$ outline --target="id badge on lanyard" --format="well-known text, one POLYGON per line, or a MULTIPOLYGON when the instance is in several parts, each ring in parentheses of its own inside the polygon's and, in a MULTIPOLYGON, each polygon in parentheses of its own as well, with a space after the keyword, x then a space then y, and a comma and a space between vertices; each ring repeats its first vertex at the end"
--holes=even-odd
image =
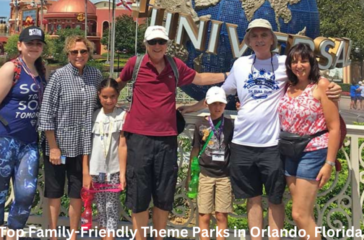
POLYGON ((223 162, 225 159, 225 155, 224 151, 220 150, 216 150, 212 152, 212 161, 214 161, 223 162))
POLYGON ((218 142, 219 149, 217 150, 212 151, 212 161, 222 162, 225 161, 225 153, 223 149, 222 151, 222 146, 221 137, 224 125, 224 118, 222 115, 222 121, 220 126, 219 129, 216 130, 211 118, 210 116, 209 120, 210 126, 218 142))

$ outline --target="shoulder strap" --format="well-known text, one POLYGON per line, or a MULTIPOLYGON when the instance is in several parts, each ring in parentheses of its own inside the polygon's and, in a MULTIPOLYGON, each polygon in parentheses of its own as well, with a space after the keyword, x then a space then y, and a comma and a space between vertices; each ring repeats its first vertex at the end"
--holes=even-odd
POLYGON ((134 66, 132 78, 132 79, 133 84, 136 80, 140 67, 143 57, 144 59, 144 54, 140 55, 137 55, 136 62, 134 66))
POLYGON ((141 55, 137 55, 136 61, 134 66, 133 71, 132 80, 131 78, 132 87, 131 92, 129 96, 127 96, 126 100, 130 102, 129 107, 129 112, 130 110, 132 105, 133 97, 133 93, 135 86, 135 84, 138 73, 140 69, 141 63, 145 55, 143 54, 141 55))
POLYGON ((21 69, 21 65, 18 59, 19 58, 16 58, 10 61, 13 62, 14 66, 14 73, 13 82, 13 86, 17 83, 20 77, 21 69))
POLYGON ((174 57, 172 57, 168 55, 166 57, 173 71, 175 77, 176 83, 176 90, 177 90, 179 79, 179 74, 178 69, 176 63, 173 58, 174 57))
MULTIPOLYGON (((12 87, 17 83, 20 77, 21 70, 21 66, 19 61, 17 57, 16 59, 11 60, 11 61, 14 65, 14 74, 12 87)), ((9 125, 7 120, 3 117, 0 114, 0 121, 6 128, 9 125)))
POLYGON ((320 131, 312 135, 309 135, 312 140, 314 138, 320 136, 328 132, 328 130, 326 129, 321 131, 320 131))
MULTIPOLYGON (((130 111, 133 99, 133 93, 135 86, 135 84, 142 61, 145 55, 146 54, 141 54, 143 55, 137 55, 136 61, 133 69, 133 73, 131 81, 132 85, 131 93, 130 94, 127 98, 127 102, 128 100, 130 103, 129 107, 129 111, 130 111)), ((176 63, 172 57, 168 55, 166 55, 167 60, 171 67, 173 71, 175 77, 176 83, 176 93, 177 95, 177 90, 179 78, 179 74, 178 69, 176 63)))
MULTIPOLYGON (((205 150, 211 138, 214 133, 212 129, 211 130, 211 131, 207 139, 206 140, 204 145, 198 155, 198 157, 199 159, 205 150)), ((218 129, 219 128, 221 124, 221 119, 215 127, 215 129, 218 129)))

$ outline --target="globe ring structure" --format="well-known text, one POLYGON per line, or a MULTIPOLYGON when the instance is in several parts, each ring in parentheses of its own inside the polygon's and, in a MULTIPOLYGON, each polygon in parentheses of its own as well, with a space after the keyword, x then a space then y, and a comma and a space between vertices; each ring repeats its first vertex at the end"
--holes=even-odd
MULTIPOLYGON (((272 8, 271 4, 272 0, 214 0, 218 2, 215 6, 211 6, 206 8, 195 9, 198 16, 202 16, 211 15, 211 20, 215 20, 238 25, 237 31, 240 43, 243 40, 247 27, 250 21, 259 18, 267 19, 272 25, 274 31, 286 33, 296 34, 306 28, 306 36, 313 38, 319 37, 319 15, 316 0, 297 0, 292 4, 289 0, 281 1, 283 5, 279 7, 287 9, 272 8), (249 22, 243 6, 244 2, 254 4, 261 1, 261 6, 255 10, 249 22), (288 17, 276 17, 282 10, 292 15, 288 17)), ((201 55, 201 72, 229 72, 235 60, 231 51, 229 38, 225 24, 223 24, 220 34, 219 43, 217 50, 217 55, 197 51, 189 41, 185 46, 189 54, 186 63, 189 67, 194 68, 194 60, 201 55)), ((200 100, 204 98, 207 90, 210 86, 199 86, 191 84, 191 85, 180 87, 183 91, 196 100, 200 100)), ((235 109, 235 100, 234 96, 229 96, 229 101, 227 105, 227 109, 235 109)), ((209 27, 206 42, 207 45, 209 38, 210 29, 209 27)), ((192 6, 195 7, 197 0, 192 0, 192 6)), ((251 54, 250 50, 245 54, 251 54)), ((284 44, 282 46, 284 51, 284 44)))

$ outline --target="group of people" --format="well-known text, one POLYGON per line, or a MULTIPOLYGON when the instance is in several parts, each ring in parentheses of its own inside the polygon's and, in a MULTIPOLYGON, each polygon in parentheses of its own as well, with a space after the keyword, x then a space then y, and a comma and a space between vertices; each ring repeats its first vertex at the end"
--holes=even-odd
MULTIPOLYGON (((285 57, 272 52, 277 46, 277 39, 269 22, 263 19, 256 19, 249 24, 244 41, 254 52, 254 54, 238 58, 234 63, 227 78, 220 89, 213 87, 207 91, 206 98, 194 105, 179 107, 183 113, 198 111, 207 105, 210 111, 210 116, 196 124, 191 156, 196 156, 202 148, 208 135, 214 132, 200 158, 201 169, 198 201, 200 229, 209 228, 210 214, 215 212, 218 227, 224 229, 227 225, 227 213, 232 212, 231 196, 226 191, 230 180, 234 196, 238 199, 247 198, 247 211, 249 228, 263 228, 263 210, 262 205, 263 185, 268 201, 268 215, 271 239, 280 239, 272 234, 283 228, 285 214, 282 199, 287 183, 292 197, 292 218, 300 229, 304 229, 311 239, 322 239, 315 232, 315 221, 313 213, 317 192, 329 179, 335 162, 340 140, 340 122, 337 103, 341 90, 338 86, 321 77, 315 55, 308 45, 298 44, 292 47, 285 57), (299 136, 317 135, 310 140, 298 159, 285 156, 279 143, 282 131, 299 136), (238 95, 239 103, 233 129, 229 120, 225 119, 223 112, 226 102, 225 95, 238 95), (229 124, 217 126, 219 121, 229 124), (219 154, 225 154, 225 158, 219 158, 219 154), (228 164, 228 172, 223 171, 228 164), (212 101, 210 95, 214 96, 212 101)), ((259 236, 251 236, 252 239, 262 239, 261 230, 259 236)), ((208 239, 202 235, 201 239, 208 239)))
MULTIPOLYGON (((269 202, 269 221, 272 229, 283 228, 284 212, 282 197, 286 183, 285 174, 294 202, 294 219, 300 227, 310 232, 314 226, 313 207, 317 190, 327 182, 337 150, 338 122, 337 105, 327 97, 337 99, 341 92, 341 88, 318 76, 317 62, 311 50, 305 45, 300 44, 292 48, 287 57, 272 53, 277 45, 277 40, 268 21, 259 18, 250 23, 244 41, 253 50, 255 54, 237 59, 229 73, 198 73, 177 58, 167 59, 166 54, 169 39, 164 26, 151 26, 147 28, 144 38, 147 53, 140 59, 133 57, 129 59, 118 79, 102 79, 101 71, 86 65, 93 52, 93 44, 84 37, 71 36, 66 39, 64 50, 68 57, 69 63, 55 72, 46 83, 41 56, 45 44, 44 33, 39 27, 28 27, 21 32, 18 44, 19 58, 3 65, 0 72, 4 79, 0 83, 0 224, 4 224, 4 206, 11 178, 13 179, 15 198, 10 208, 7 226, 11 229, 22 229, 26 224, 36 191, 40 148, 44 152, 45 194, 49 201, 49 229, 56 229, 66 178, 68 182, 67 194, 70 199, 69 211, 70 229, 76 231, 79 226, 82 205, 80 194, 82 188, 90 189, 97 184, 110 184, 126 190, 126 206, 132 210, 132 221, 137 240, 147 239, 142 228, 148 225, 150 202, 153 198, 152 220, 154 228, 158 231, 166 228, 168 213, 172 210, 178 170, 177 159, 176 88, 187 84, 210 85, 224 82, 222 88, 212 87, 207 94, 206 102, 212 115, 196 125, 192 156, 196 155, 206 140, 206 131, 214 131, 200 161, 201 169, 198 201, 201 227, 208 228, 211 213, 215 210, 219 228, 227 228, 227 213, 231 212, 231 188, 236 198, 248 198, 248 211, 249 227, 262 227, 262 213, 261 198, 264 186, 269 202), (324 129, 329 131, 310 141, 300 161, 284 160, 277 147, 280 129, 299 134, 313 134, 324 129), (237 94, 241 104, 235 122, 223 117, 227 94, 237 94), (134 78, 132 101, 128 111, 116 107, 120 90, 134 78), (304 117, 300 112, 302 107, 308 108, 304 117), (226 196, 221 199, 217 197, 222 194, 226 196)), ((116 229, 119 216, 119 193, 104 191, 96 194, 99 228, 116 229)), ((202 106, 203 101, 195 106, 179 108, 182 113, 194 111, 202 106)), ((77 239, 75 233, 70 238, 77 239)))
MULTIPOLYGON (((127 114, 125 110, 116 107, 119 93, 128 80, 132 79, 136 57, 130 59, 118 79, 102 79, 101 71, 86 65, 93 52, 93 44, 82 36, 71 36, 66 39, 64 51, 68 58, 69 63, 53 73, 49 81, 45 81, 45 72, 41 56, 46 43, 43 31, 37 27, 28 27, 20 33, 18 45, 19 57, 5 64, 0 70, 4 79, 0 84, 0 157, 1 173, 0 224, 4 224, 4 206, 11 178, 13 179, 15 199, 11 204, 7 225, 8 229, 22 229, 28 219, 36 191, 39 165, 39 152, 43 149, 45 185, 44 197, 48 198, 49 218, 49 229, 56 229, 67 176, 68 184, 67 195, 70 199, 69 209, 70 231, 76 231, 79 227, 82 204, 80 193, 82 188, 90 189, 97 184, 117 186, 123 190, 128 185, 126 205, 133 211, 133 224, 138 233, 138 239, 143 238, 141 226, 147 226, 149 201, 153 195, 154 202, 153 217, 156 228, 165 229, 168 213, 172 208, 178 169, 177 162, 177 134, 175 100, 176 79, 171 65, 164 61, 167 47, 168 36, 164 28, 160 26, 147 28, 144 41, 148 52, 142 60, 134 90, 132 107, 127 114)), ((107 191, 97 192, 95 197, 98 209, 99 228, 117 229, 119 217, 119 192, 107 191)), ((197 73, 176 57, 172 59, 178 71, 178 87, 192 83, 210 85, 224 81, 226 75, 213 73, 197 73)), ((50 239, 57 239, 54 234, 50 239)), ((77 238, 74 233, 71 238, 77 238)))

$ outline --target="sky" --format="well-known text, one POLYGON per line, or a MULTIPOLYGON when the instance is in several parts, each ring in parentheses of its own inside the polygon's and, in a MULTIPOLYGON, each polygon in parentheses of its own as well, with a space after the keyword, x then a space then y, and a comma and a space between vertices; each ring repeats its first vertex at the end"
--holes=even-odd
MULTIPOLYGON (((0 16, 4 16, 8 18, 9 18, 10 14, 10 5, 9 5, 11 0, 0 0, 0 16)), ((90 0, 95 3, 101 0, 90 0)), ((32 0, 28 0, 30 1, 32 0)))

